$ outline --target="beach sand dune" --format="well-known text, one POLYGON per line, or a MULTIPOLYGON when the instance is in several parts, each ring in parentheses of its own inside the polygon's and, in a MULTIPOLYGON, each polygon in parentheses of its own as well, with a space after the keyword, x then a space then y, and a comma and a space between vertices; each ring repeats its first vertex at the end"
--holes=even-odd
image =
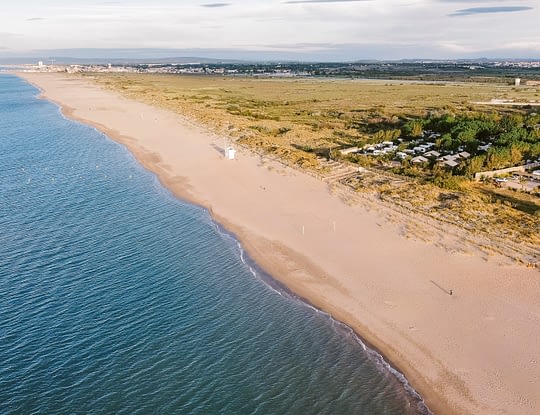
POLYGON ((407 237, 407 227, 419 229, 426 225, 415 223, 413 218, 385 212, 377 203, 347 202, 325 183, 308 175, 239 148, 235 161, 225 159, 222 150, 228 144, 226 138, 214 135, 180 115, 127 99, 113 92, 103 90, 89 81, 63 74, 40 74, 22 73, 22 77, 41 88, 45 97, 58 103, 67 116, 94 126, 125 145, 145 167, 154 172, 178 196, 208 208, 215 219, 238 237, 249 254, 261 267, 296 293, 350 326, 404 373, 414 388, 419 391, 435 414, 516 414, 531 415, 540 413, 540 274, 537 269, 529 269, 496 255, 485 255, 461 242, 465 234, 437 232, 437 244, 426 242, 417 237, 407 237))

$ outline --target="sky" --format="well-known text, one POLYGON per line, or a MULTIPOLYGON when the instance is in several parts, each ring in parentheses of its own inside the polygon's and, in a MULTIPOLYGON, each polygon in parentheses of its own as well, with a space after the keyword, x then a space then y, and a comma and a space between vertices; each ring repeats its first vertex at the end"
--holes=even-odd
POLYGON ((122 57, 135 54, 142 57, 191 56, 243 59, 350 61, 372 59, 390 60, 397 59, 514 58, 540 59, 540 5, 538 0, 216 0, 119 0, 113 1, 65 0, 1 0, 0 27, 0 56, 54 54, 59 56, 122 57))

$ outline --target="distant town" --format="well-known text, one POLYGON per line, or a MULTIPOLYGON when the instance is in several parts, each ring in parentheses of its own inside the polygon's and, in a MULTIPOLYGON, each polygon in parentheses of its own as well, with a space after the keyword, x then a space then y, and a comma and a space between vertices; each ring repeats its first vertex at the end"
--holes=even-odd
POLYGON ((101 72, 112 72, 182 74, 232 76, 289 77, 344 77, 378 79, 404 79, 434 81, 465 80, 478 81, 495 78, 502 82, 512 82, 516 77, 523 78, 523 84, 529 85, 537 83, 540 78, 540 60, 506 61, 462 61, 431 61, 427 60, 411 61, 381 62, 325 63, 303 63, 299 62, 279 63, 203 63, 199 62, 167 63, 104 63, 90 64, 64 63, 60 60, 50 59, 24 65, 25 69, 31 71, 101 72))

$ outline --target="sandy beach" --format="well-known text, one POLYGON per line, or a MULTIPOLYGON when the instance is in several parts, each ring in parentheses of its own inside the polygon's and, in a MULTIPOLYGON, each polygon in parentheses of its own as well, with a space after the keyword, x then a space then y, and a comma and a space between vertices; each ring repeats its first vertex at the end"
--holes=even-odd
POLYGON ((66 74, 20 73, 22 77, 40 88, 45 98, 58 103, 67 117, 92 125, 126 146, 147 169, 156 173, 162 182, 179 197, 207 208, 215 219, 236 235, 252 258, 267 272, 297 294, 351 327, 403 373, 435 414, 466 415, 518 414, 531 415, 540 413, 540 272, 512 262, 502 256, 488 254, 464 242, 465 236, 458 228, 444 232, 426 228, 429 238, 407 235, 410 226, 420 229, 428 225, 417 223, 414 217, 398 215, 375 203, 353 200, 339 190, 332 190, 323 181, 240 148, 234 161, 225 159, 223 149, 229 144, 227 138, 218 136, 180 115, 131 100, 96 86, 89 81, 66 74))

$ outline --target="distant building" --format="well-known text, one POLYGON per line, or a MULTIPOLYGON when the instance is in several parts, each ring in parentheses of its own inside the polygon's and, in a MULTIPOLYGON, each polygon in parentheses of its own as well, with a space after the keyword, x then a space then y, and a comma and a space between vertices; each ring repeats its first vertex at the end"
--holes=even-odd
POLYGON ((434 150, 432 150, 425 153, 424 154, 425 157, 428 157, 439 158, 441 154, 438 152, 434 150))
POLYGON ((43 66, 43 61, 38 61, 38 67, 42 68, 44 65, 43 66))
POLYGON ((493 144, 490 143, 486 144, 478 146, 478 150, 481 151, 487 151, 492 145, 493 144))
POLYGON ((232 147, 227 147, 225 151, 225 157, 230 160, 236 159, 235 158, 236 150, 232 147))
POLYGON ((418 156, 411 159, 412 164, 413 163, 416 164, 427 163, 429 160, 426 158, 422 156, 418 156))
POLYGON ((450 168, 453 168, 459 165, 459 163, 454 160, 447 160, 443 162, 443 165, 450 168))
POLYGON ((351 148, 342 149, 338 151, 343 155, 345 155, 358 152, 361 150, 357 147, 349 147, 351 148))
POLYGON ((517 87, 520 86, 521 79, 519 78, 515 78, 515 83, 513 84, 517 87))

